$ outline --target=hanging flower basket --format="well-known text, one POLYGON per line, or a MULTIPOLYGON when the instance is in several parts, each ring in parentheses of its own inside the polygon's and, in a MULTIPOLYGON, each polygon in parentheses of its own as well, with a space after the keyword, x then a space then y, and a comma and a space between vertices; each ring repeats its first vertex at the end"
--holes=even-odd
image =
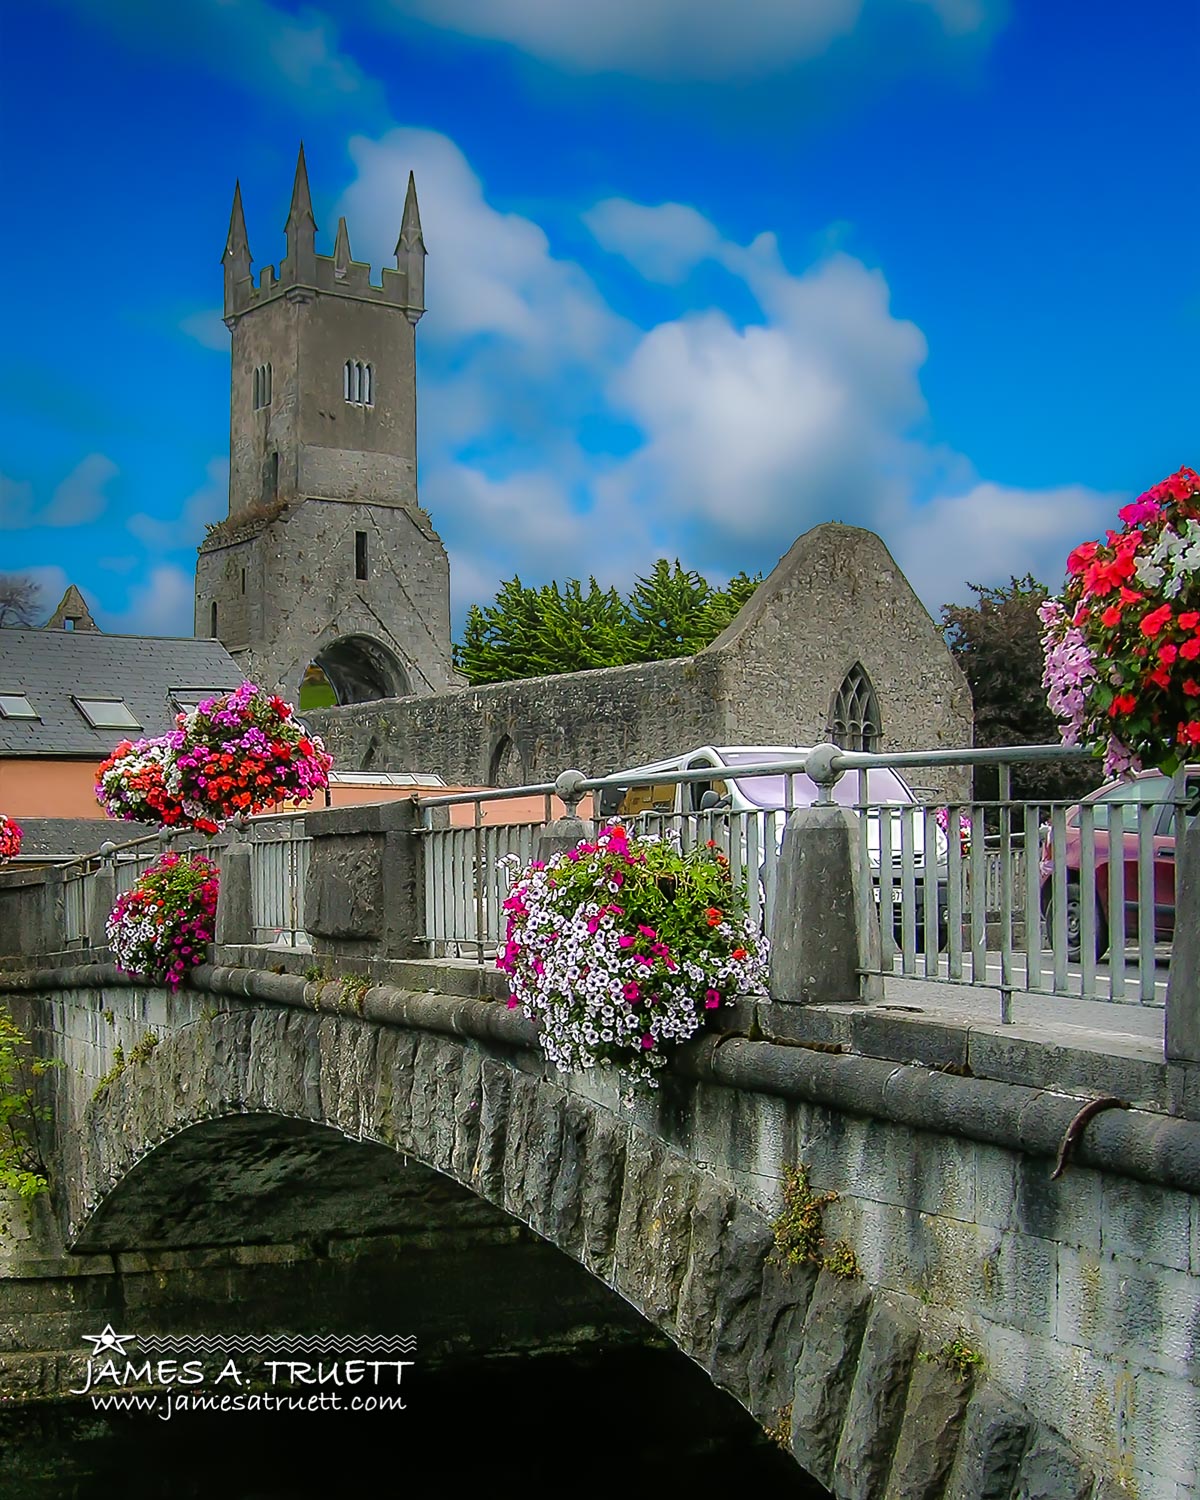
POLYGON ((176 795, 197 827, 208 821, 220 828, 233 817, 258 813, 287 802, 305 801, 328 785, 332 760, 318 737, 308 735, 293 715, 292 705, 247 681, 233 692, 203 702, 178 719, 178 728, 166 737, 175 754, 166 776, 168 789, 176 795))
POLYGON ((23 832, 20 826, 12 819, 0 813, 0 864, 16 858, 20 851, 23 837, 23 832))
POLYGON ((497 964, 511 982, 510 1008, 523 1006, 525 1015, 537 1023, 540 1045, 561 1072, 613 1066, 622 1074, 623 1095, 628 1102, 636 1084, 658 1087, 656 1076, 677 1046, 695 1034, 714 1010, 743 996, 765 994, 767 941, 747 917, 745 892, 732 884, 725 859, 711 845, 683 852, 671 841, 630 835, 616 823, 574 849, 529 866, 517 878, 506 901, 508 937, 497 964))
MULTIPOLYGON (((197 826, 188 815, 178 795, 167 788, 167 778, 174 759, 174 751, 165 737, 132 741, 122 740, 96 771, 95 795, 109 817, 173 827, 197 826)), ((216 824, 211 824, 201 831, 216 832, 216 824)))
POLYGON ((214 934, 218 887, 218 866, 204 855, 166 853, 147 870, 129 890, 120 894, 105 927, 117 966, 125 972, 176 989, 189 969, 204 961, 214 934))
POLYGON ((1200 748, 1200 476, 1184 467, 1118 511, 1121 529, 1107 531, 1105 541, 1087 541, 1070 552, 1062 595, 1041 606, 1045 666, 1043 680, 1065 744, 1084 744, 1103 757, 1107 775, 1154 767, 1170 774, 1200 748))
POLYGON ((308 735, 284 700, 264 693, 254 684, 245 681, 238 689, 202 702, 195 709, 177 716, 177 728, 161 738, 121 742, 97 770, 95 795, 110 817, 159 824, 162 828, 192 829, 212 836, 234 817, 261 812, 286 802, 305 801, 328 784, 332 760, 318 737, 308 735))

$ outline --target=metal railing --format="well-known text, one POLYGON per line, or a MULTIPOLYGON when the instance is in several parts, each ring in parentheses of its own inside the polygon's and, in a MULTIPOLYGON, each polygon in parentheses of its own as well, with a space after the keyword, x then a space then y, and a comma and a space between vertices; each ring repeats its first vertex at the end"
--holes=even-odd
POLYGON ((312 840, 306 835, 303 814, 270 816, 250 820, 251 923, 256 940, 266 945, 282 945, 306 949, 311 946, 305 926, 305 891, 312 840))
MULTIPOLYGON (((999 990, 1002 1020, 1010 1020, 1013 992, 1163 1007, 1173 922, 1173 843, 1187 802, 1181 777, 1155 802, 1109 793, 1102 802, 1015 801, 1008 795, 1012 767, 1023 763, 1087 759, 1081 751, 1049 746, 879 755, 842 751, 833 761, 835 777, 852 778, 858 795, 840 793, 838 801, 857 815, 860 858, 872 876, 861 884, 862 919, 880 920, 880 975, 999 990), (1000 796, 986 801, 899 804, 870 801, 870 771, 978 765, 998 767, 1000 796), (1121 829, 1120 859, 1107 857, 1109 823, 1121 829), (937 825, 940 806, 947 826, 937 825)), ((483 802, 554 791, 551 784, 515 789, 417 799, 426 819, 426 939, 439 951, 473 952, 481 959, 504 941, 503 899, 531 853, 537 825, 482 825, 483 802), (431 813, 457 803, 474 803, 474 827, 434 829, 431 813), (516 864, 500 863, 508 852, 517 854, 516 864)), ((619 821, 690 845, 710 840, 727 855, 734 880, 745 884, 750 916, 766 931, 773 918, 785 809, 642 813, 619 821)), ((587 779, 582 790, 713 781, 713 767, 587 779)), ((804 758, 728 768, 726 780, 804 771, 804 758)))

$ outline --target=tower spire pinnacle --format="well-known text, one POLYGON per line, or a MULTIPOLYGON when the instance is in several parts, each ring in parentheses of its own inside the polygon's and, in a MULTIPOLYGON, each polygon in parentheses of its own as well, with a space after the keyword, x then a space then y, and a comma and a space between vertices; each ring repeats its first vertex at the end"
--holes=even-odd
POLYGON ((419 213, 414 174, 410 171, 402 218, 401 230, 395 249, 398 265, 400 265, 403 252, 419 249, 423 255, 425 250, 419 213))
POLYGON ((397 266, 406 279, 405 307, 408 318, 415 325, 424 311, 424 265, 426 254, 419 214, 414 174, 410 170, 400 233, 395 250, 397 266))
POLYGON ((224 315, 228 319, 233 313, 239 285, 251 277, 251 259, 243 212, 239 180, 236 184, 228 233, 223 256, 225 302, 224 315))
POLYGON ((303 142, 300 143, 289 214, 285 229, 289 234, 307 220, 314 233, 317 227, 313 213, 303 142))
POLYGON ((315 279, 315 235, 317 227, 313 213, 303 144, 301 141, 296 168, 291 203, 285 229, 288 245, 284 279, 311 285, 315 279))
POLYGON ((345 280, 352 258, 347 226, 345 216, 339 218, 333 258, 335 279, 339 281, 345 280))

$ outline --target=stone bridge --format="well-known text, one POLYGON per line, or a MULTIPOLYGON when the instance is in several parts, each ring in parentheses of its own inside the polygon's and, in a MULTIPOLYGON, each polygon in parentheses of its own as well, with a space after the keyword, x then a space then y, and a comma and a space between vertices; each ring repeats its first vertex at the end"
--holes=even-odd
MULTIPOLYGON (((1200 1128, 1158 1107, 1104 1111, 1089 1125, 1061 1177, 1051 1179, 1055 1158, 1086 1096, 1062 1076, 1095 1060, 1056 1058, 1039 1079, 1031 1049, 966 1037, 974 1067, 932 1057, 955 1039, 902 1019, 877 1029, 873 1050, 931 1054, 924 1063, 864 1054, 871 1030, 845 1008, 824 1014, 825 1038, 769 1035, 769 1007, 734 1034, 693 1042, 653 1098, 622 1109, 611 1081, 548 1072, 529 1023, 502 1004, 491 974, 472 965, 415 962, 375 986, 243 968, 207 967, 179 994, 137 986, 103 963, 7 975, 8 1002, 65 1067, 55 1073, 56 1211, 66 1267, 29 1243, 0 1292, 34 1312, 25 1334, 9 1303, 2 1369, 11 1388, 45 1392, 71 1365, 64 1349, 101 1307, 122 1306, 118 1283, 186 1264, 225 1267, 220 1247, 281 1275, 280 1245, 336 1257, 338 1244, 422 1225, 446 1240, 516 1222, 544 1243, 528 1278, 566 1297, 560 1337, 595 1308, 549 1261, 574 1262, 699 1364, 768 1428, 788 1422, 796 1460, 837 1496, 1182 1496, 1194 1493, 1200 1407, 1194 1382, 1200 1276, 1200 1128), (782 1267, 773 1256, 785 1169, 803 1162, 816 1194, 837 1193, 823 1209, 823 1252, 840 1243, 840 1256, 782 1267), (945 1355, 956 1338, 982 1361, 957 1370, 945 1355), (61 1292, 69 1279, 91 1292, 80 1301, 61 1292)), ((490 1336, 470 1310, 456 1338, 490 1336)), ((135 1302, 145 1325, 155 1306, 143 1288, 135 1302)), ((1142 1091, 1176 1087, 1165 1068, 1142 1091)))
MULTIPOLYGON (((313 847, 307 922, 313 953, 253 947, 239 914, 238 847, 226 849, 215 957, 176 994, 130 981, 94 950, 55 955, 57 872, 0 876, 0 996, 43 1053, 64 1064, 50 1074, 52 1202, 0 1240, 0 1380, 4 1394, 49 1399, 76 1382, 81 1337, 115 1318, 144 1331, 223 1329, 236 1302, 265 1329, 384 1328, 417 1334, 427 1357, 666 1338, 788 1446, 800 1465, 841 1500, 908 1497, 1183 1500, 1200 1495, 1200 1071, 1190 1057, 1112 1043, 1082 1030, 1032 1030, 854 1001, 846 988, 861 937, 839 930, 830 900, 794 943, 777 932, 772 999, 719 1012, 720 1025, 679 1053, 656 1092, 624 1108, 610 1075, 560 1075, 547 1065, 530 1022, 507 1008, 500 975, 480 964, 403 956, 420 882, 387 814, 354 808, 323 815, 329 838, 313 847), (809 1180, 807 1258, 782 1265, 775 1245, 790 1174, 803 1165, 809 1180)), ((1172 970, 1180 1054, 1194 1043, 1194 944, 1183 942, 1185 964, 1172 970)), ((805 897, 804 878, 784 860, 779 911, 805 897)), ((825 897, 837 872, 823 855, 808 871, 825 897)))

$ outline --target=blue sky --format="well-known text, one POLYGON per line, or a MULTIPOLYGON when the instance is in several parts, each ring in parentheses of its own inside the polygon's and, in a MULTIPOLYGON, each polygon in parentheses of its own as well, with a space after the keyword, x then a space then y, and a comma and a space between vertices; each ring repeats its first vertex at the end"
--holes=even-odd
POLYGON ((419 492, 450 552, 455 622, 515 572, 527 583, 592 575, 625 588, 661 554, 723 580, 739 569, 766 572, 807 527, 832 518, 878 530, 930 609, 1027 570, 1057 586, 1068 548, 1112 523, 1120 503, 1182 464, 1200 465, 1200 198, 1195 189, 1199 140, 1191 87, 1200 58, 1200 10, 1189 0, 1132 9, 1114 0, 711 0, 369 0, 327 8, 270 0, 51 0, 7 11, 0 51, 0 136, 9 261, 0 414, 0 571, 35 571, 49 604, 74 580, 106 629, 190 634, 195 543, 227 510, 228 336, 220 320, 221 257, 234 181, 240 177, 255 268, 279 263, 297 145, 304 140, 323 253, 345 212, 356 258, 390 262, 409 169, 415 171, 427 247, 427 313, 419 328, 419 492))

